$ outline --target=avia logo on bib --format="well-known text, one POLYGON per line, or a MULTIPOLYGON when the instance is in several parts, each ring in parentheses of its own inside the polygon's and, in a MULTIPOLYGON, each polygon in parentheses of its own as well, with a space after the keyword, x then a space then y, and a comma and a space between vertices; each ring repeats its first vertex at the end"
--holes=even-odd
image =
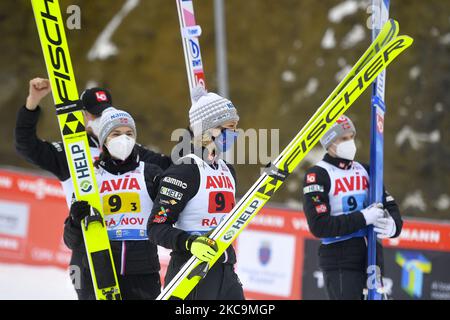
POLYGON ((125 176, 125 178, 121 178, 112 180, 107 180, 103 181, 101 186, 100 189, 100 193, 116 191, 121 190, 140 190, 140 187, 137 178, 129 178, 129 176, 125 176))
POLYGON ((357 175, 355 176, 339 178, 335 180, 335 188, 334 195, 337 195, 342 192, 348 192, 362 190, 368 190, 369 186, 369 182, 367 178, 368 177, 362 176, 357 175))
POLYGON ((227 189, 234 190, 234 187, 229 177, 222 175, 220 176, 207 176, 206 187, 206 189, 223 189, 223 188, 227 189))

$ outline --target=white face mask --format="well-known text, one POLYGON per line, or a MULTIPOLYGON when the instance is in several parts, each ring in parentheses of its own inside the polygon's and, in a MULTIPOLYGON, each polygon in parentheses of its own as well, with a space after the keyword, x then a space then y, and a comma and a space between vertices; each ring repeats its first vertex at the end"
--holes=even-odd
POLYGON ((354 160, 354 158, 356 154, 357 149, 354 140, 352 140, 354 139, 339 143, 336 147, 336 155, 340 158, 348 160, 354 160))
POLYGON ((108 150, 112 157, 122 160, 122 161, 126 159, 131 153, 134 147, 135 143, 135 139, 124 134, 120 135, 120 136, 110 139, 106 145, 108 149, 108 150))
POLYGON ((101 117, 99 117, 93 120, 88 120, 86 126, 91 128, 93 133, 97 138, 99 134, 100 122, 101 117))

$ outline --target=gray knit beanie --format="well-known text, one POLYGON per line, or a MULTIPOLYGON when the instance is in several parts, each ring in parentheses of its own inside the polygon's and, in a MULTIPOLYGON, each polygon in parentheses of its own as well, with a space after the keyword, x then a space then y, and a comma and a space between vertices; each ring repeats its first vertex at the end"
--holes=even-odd
POLYGON ((196 86, 192 92, 192 98, 194 102, 189 111, 189 116, 191 129, 193 130, 194 136, 199 136, 207 130, 209 129, 218 127, 228 121, 233 120, 238 121, 239 117, 236 109, 231 101, 218 95, 218 94, 210 92, 208 93, 202 86, 196 86))
POLYGON ((330 129, 324 134, 320 140, 320 143, 326 151, 332 143, 337 139, 347 133, 352 131, 356 136, 356 130, 354 125, 348 116, 342 115, 330 129))
POLYGON ((134 131, 135 137, 137 133, 134 120, 129 113, 111 107, 104 111, 101 116, 99 130, 99 134, 98 138, 99 138, 100 147, 102 147, 106 140, 109 134, 116 128, 124 126, 131 128, 134 131))

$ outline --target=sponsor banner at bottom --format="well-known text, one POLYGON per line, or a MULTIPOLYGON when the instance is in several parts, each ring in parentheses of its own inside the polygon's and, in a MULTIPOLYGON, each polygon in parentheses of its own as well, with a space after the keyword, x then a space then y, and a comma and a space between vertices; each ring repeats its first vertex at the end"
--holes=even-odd
POLYGON ((254 231, 246 230, 241 233, 237 246, 237 260, 236 271, 243 284, 244 290, 282 297, 289 297, 291 294, 296 248, 295 236, 261 231, 254 231))
MULTIPOLYGON (((383 250, 384 264, 383 283, 388 299, 401 300, 414 300, 418 299, 433 300, 450 300, 450 274, 447 269, 450 264, 450 255, 448 252, 424 250, 416 250, 384 247, 383 250)), ((323 272, 320 270, 318 260, 318 250, 321 242, 314 240, 305 240, 305 257, 309 258, 304 260, 302 288, 302 295, 303 299, 327 299, 323 272)))

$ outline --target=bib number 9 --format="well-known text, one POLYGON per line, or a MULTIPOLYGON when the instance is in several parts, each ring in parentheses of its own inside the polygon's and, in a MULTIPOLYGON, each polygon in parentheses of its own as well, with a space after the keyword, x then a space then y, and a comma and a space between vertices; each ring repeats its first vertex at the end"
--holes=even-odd
POLYGON ((135 193, 120 193, 116 194, 107 195, 103 197, 103 211, 105 215, 111 214, 122 213, 137 213, 141 211, 140 207, 139 194, 135 193))
POLYGON ((235 204, 234 192, 225 191, 221 191, 219 192, 212 192, 209 194, 209 198, 208 213, 227 213, 231 211, 235 204))
POLYGON ((342 204, 343 212, 348 213, 363 209, 366 196, 365 194, 354 194, 356 195, 347 196, 342 198, 342 204))

